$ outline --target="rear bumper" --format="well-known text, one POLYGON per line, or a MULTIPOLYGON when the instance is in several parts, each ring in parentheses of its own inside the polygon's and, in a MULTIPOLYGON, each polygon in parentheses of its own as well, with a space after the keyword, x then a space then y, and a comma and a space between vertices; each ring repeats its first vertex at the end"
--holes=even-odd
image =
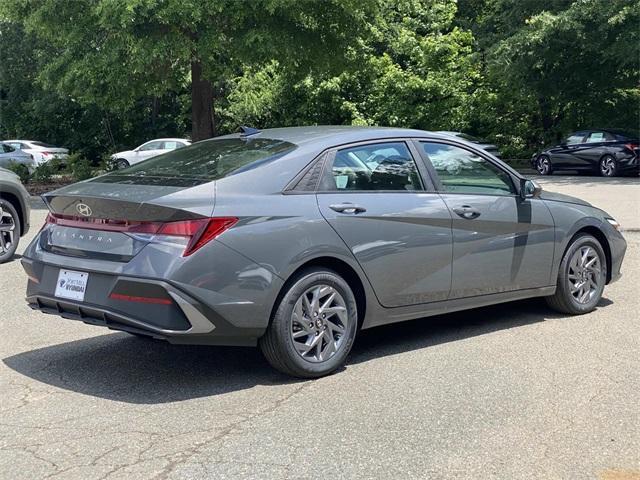
POLYGON ((80 302, 54 296, 59 268, 23 257, 22 264, 29 277, 26 300, 31 308, 49 314, 54 314, 66 319, 82 321, 87 324, 106 327, 111 329, 146 335, 177 344, 227 345, 253 346, 264 332, 264 328, 234 325, 223 317, 214 306, 208 305, 184 291, 177 286, 165 281, 91 272, 84 301, 80 302), (163 304, 129 301, 110 297, 114 293, 138 299, 151 297, 162 300, 163 304))

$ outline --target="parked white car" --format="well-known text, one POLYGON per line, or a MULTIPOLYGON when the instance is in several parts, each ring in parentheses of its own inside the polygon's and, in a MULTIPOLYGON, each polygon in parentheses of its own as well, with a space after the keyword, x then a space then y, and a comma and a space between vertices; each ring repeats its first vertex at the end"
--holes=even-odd
POLYGON ((57 158, 63 161, 68 157, 69 151, 67 148, 57 147, 39 141, 25 140, 6 140, 2 142, 12 147, 32 155, 35 166, 39 165, 55 158, 57 158))
POLYGON ((170 151, 190 145, 191 141, 187 139, 175 138, 162 138, 149 141, 132 150, 120 152, 113 154, 111 158, 115 165, 118 169, 125 168, 129 166, 170 151))

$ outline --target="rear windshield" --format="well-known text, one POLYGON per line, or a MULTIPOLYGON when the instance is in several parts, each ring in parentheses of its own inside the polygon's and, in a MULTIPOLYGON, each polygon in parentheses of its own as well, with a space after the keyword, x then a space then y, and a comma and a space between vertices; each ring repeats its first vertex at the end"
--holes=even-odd
POLYGON ((50 148, 55 148, 53 145, 47 144, 43 142, 35 141, 31 142, 29 142, 33 145, 41 147, 50 148))
POLYGON ((102 183, 120 183, 189 186, 216 180, 251 169, 281 157, 294 150, 297 145, 279 140, 258 138, 252 139, 233 138, 235 139, 211 140, 200 142, 158 156, 94 180, 102 183))

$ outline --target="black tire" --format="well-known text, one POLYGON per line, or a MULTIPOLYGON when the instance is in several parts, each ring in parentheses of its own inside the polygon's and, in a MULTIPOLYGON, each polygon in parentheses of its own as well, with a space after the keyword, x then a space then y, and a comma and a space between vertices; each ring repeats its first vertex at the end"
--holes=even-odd
POLYGON ((129 167, 130 165, 128 161, 124 159, 117 159, 115 162, 115 168, 119 170, 122 169, 129 167))
POLYGON ((560 264, 555 295, 545 297, 547 304, 553 309, 559 312, 574 315, 578 315, 588 313, 594 310, 601 298, 604 290, 607 276, 607 265, 606 256, 600 242, 593 236, 586 234, 578 234, 570 243, 560 264), (570 262, 576 252, 583 247, 591 247, 597 254, 599 258, 600 270, 598 285, 590 299, 584 303, 579 302, 571 292, 570 285, 570 262))
POLYGON ((605 155, 600 159, 599 166, 599 172, 601 176, 606 177, 615 177, 618 172, 618 167, 617 163, 615 159, 612 155, 605 155))
POLYGON ((553 167, 552 163, 550 159, 547 155, 541 155, 536 162, 536 169, 540 175, 551 175, 553 172, 553 167))
POLYGON ((4 223, 6 227, 11 221, 13 225, 13 238, 10 242, 8 232, 0 231, 0 235, 2 235, 5 243, 4 244, 0 243, 0 264, 7 262, 13 257, 18 246, 20 238, 21 226, 21 221, 16 209, 11 202, 0 197, 0 223, 4 223), (3 248, 3 245, 7 246, 8 243, 8 248, 3 248))
POLYGON ((322 268, 311 268, 303 271, 289 282, 277 305, 267 331, 259 341, 259 346, 266 359, 273 367, 281 372, 291 376, 303 378, 316 378, 330 374, 343 365, 353 345, 357 329, 357 309, 355 297, 347 282, 334 271, 322 268), (345 305, 347 322, 344 333, 339 337, 340 345, 328 359, 314 362, 306 360, 294 345, 295 341, 292 336, 293 314, 296 304, 304 294, 314 287, 319 285, 331 287, 340 294, 345 305))

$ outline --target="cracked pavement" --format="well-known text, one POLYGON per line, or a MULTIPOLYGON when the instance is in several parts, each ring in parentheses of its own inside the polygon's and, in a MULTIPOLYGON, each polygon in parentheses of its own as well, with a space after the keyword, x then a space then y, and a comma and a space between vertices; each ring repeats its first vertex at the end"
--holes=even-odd
MULTIPOLYGON (((597 311, 582 317, 569 317, 553 313, 539 300, 522 301, 361 332, 346 368, 334 375, 315 381, 294 381, 273 371, 255 349, 179 346, 139 338, 31 311, 23 301, 26 278, 17 260, 0 267, 2 302, 0 351, 0 479, 49 479, 308 478, 631 479, 640 472, 640 336, 637 276, 640 271, 640 233, 626 233, 629 248, 621 281, 609 286, 597 311)), ((34 210, 31 239, 44 219, 44 210, 34 210)))

